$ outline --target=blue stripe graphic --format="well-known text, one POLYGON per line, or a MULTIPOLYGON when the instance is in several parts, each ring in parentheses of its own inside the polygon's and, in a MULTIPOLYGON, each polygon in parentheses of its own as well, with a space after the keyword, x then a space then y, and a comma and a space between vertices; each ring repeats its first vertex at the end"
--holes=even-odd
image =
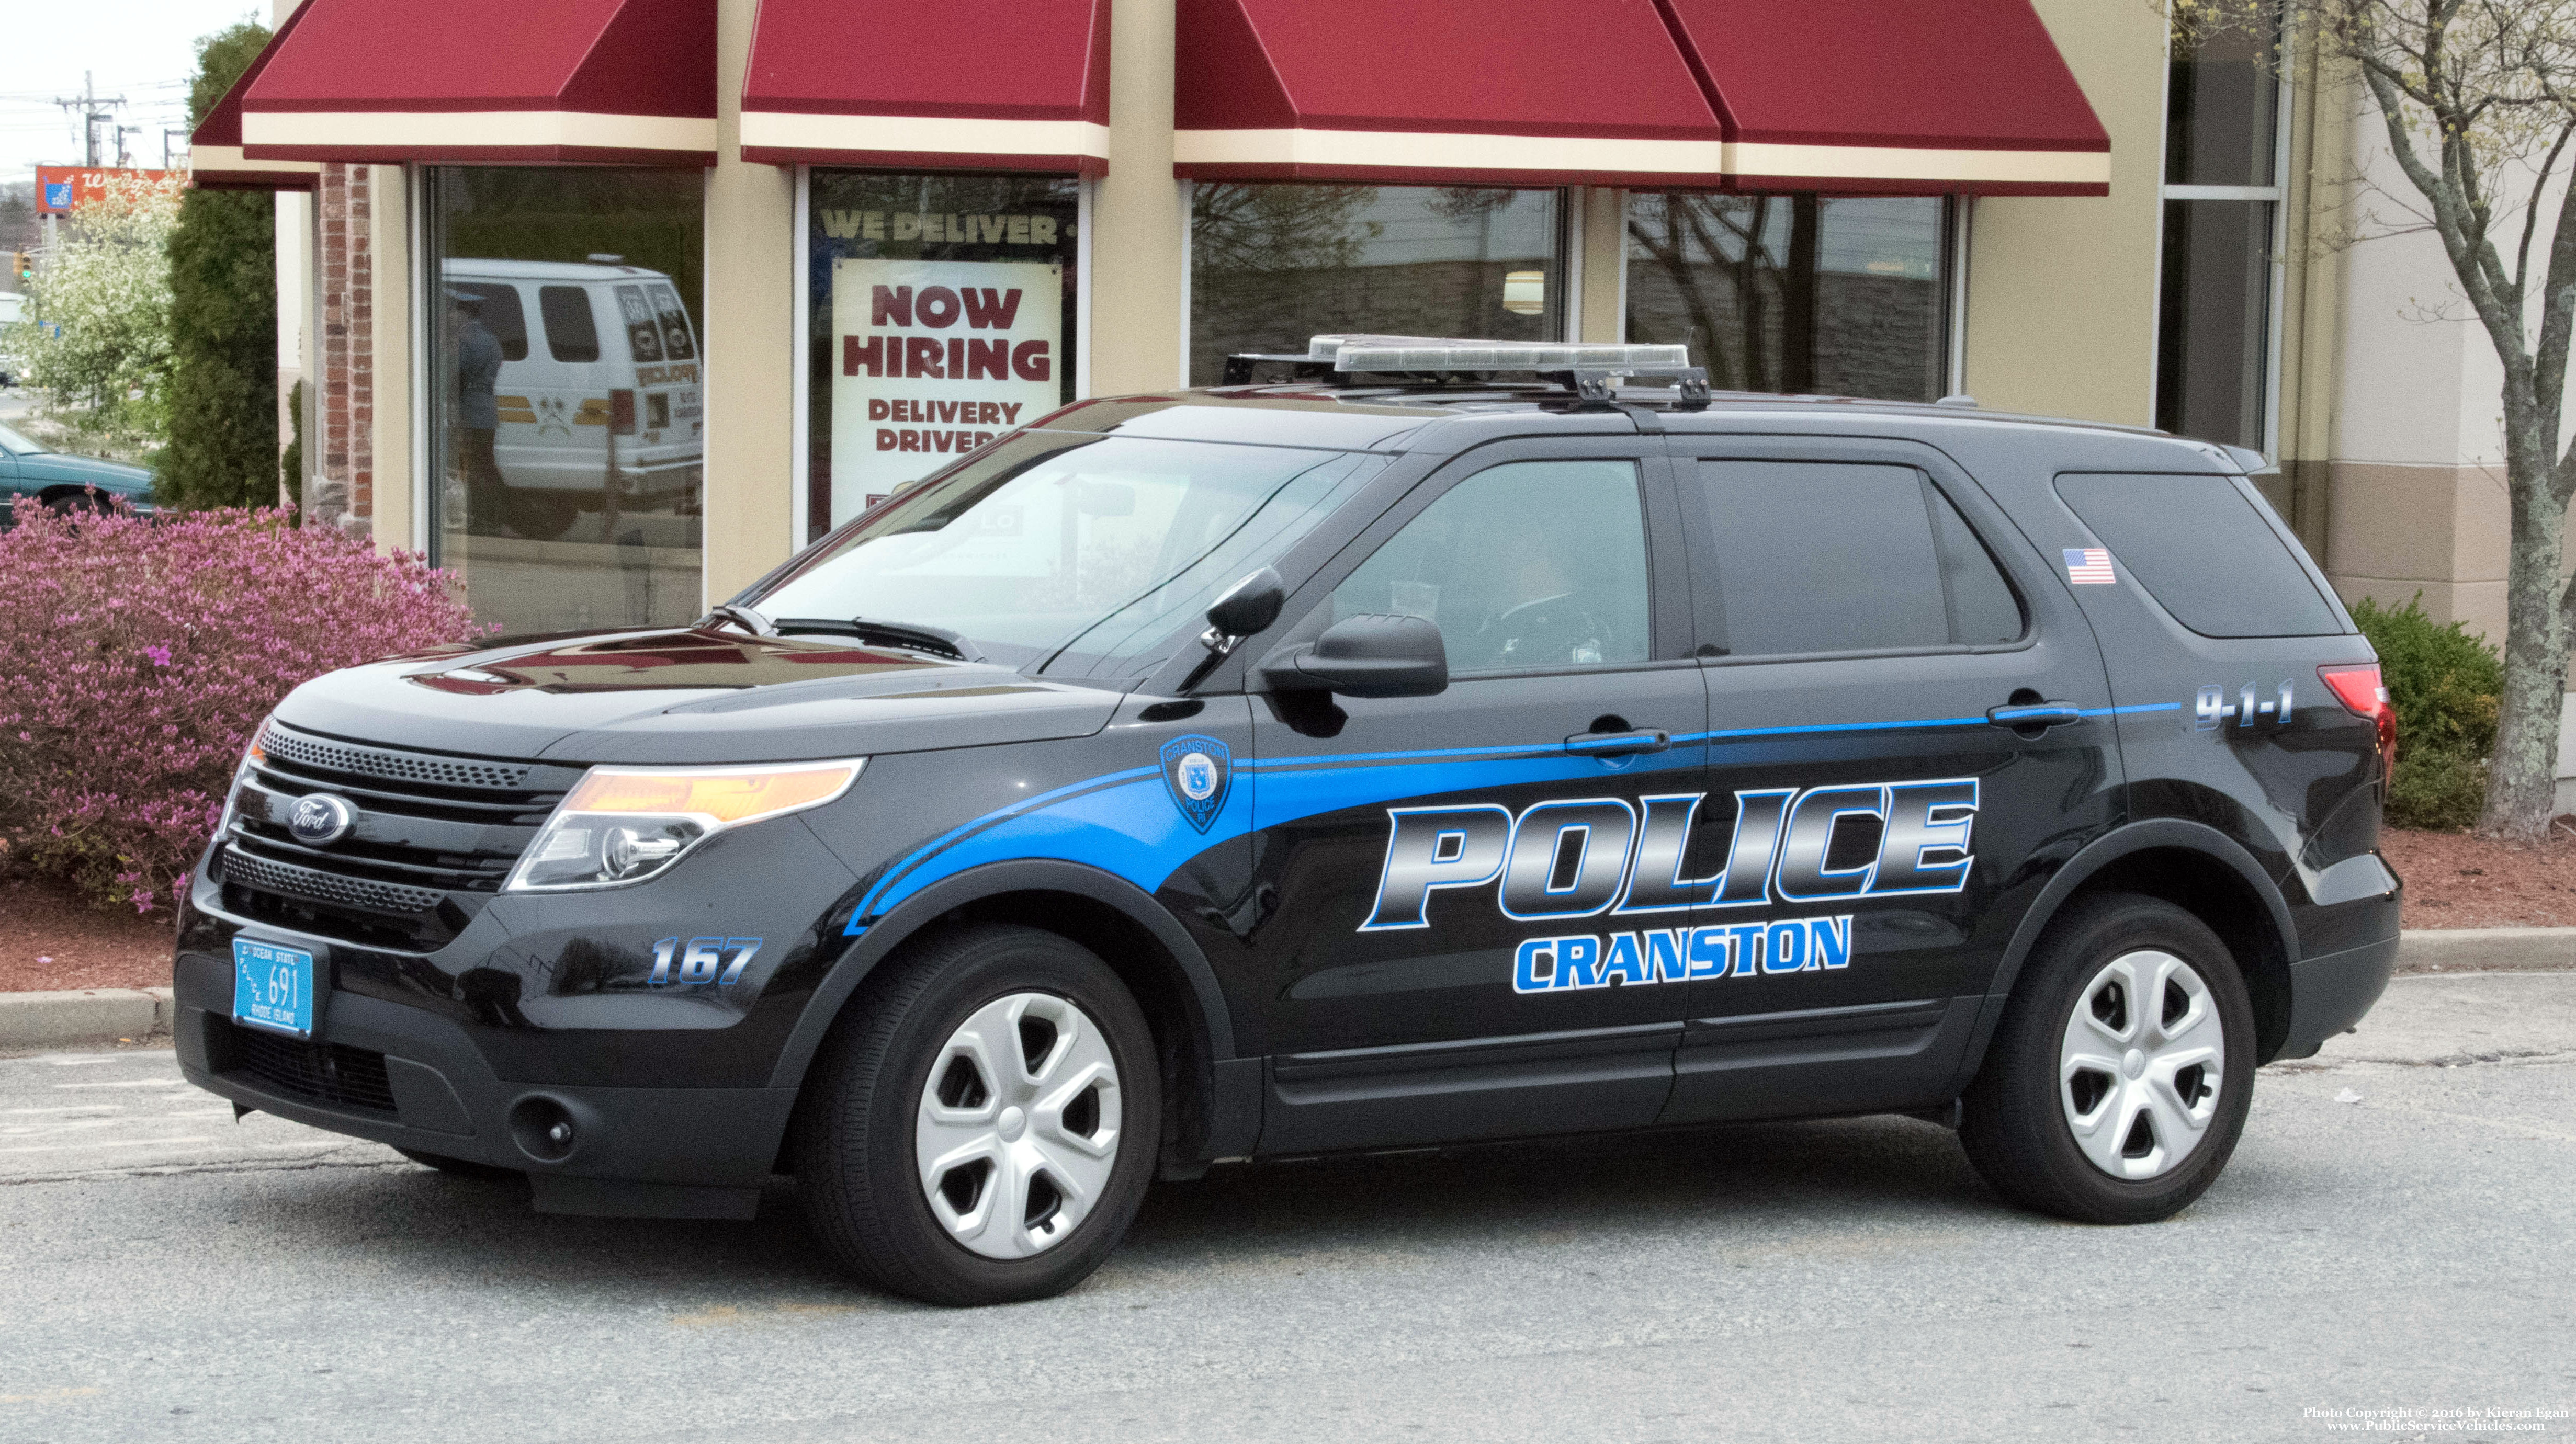
MULTIPOLYGON (((1053 789, 958 826, 917 848, 885 871, 854 911, 845 933, 854 936, 905 898, 939 880, 984 863, 1038 856, 1095 865, 1153 892, 1194 855, 1252 830, 1257 790, 1260 827, 1269 828, 1308 817, 1407 798, 1443 795, 1544 782, 1602 779, 1606 769, 1599 759, 1566 753, 1560 739, 1537 743, 1245 760, 1236 765, 1263 775, 1260 788, 1236 788, 1204 835, 1191 827, 1167 794, 1157 765, 1129 768, 1053 789)), ((1989 725, 1982 716, 1716 730, 1674 735, 1671 751, 1634 757, 1621 775, 1703 767, 1709 744, 1761 738, 1989 725)), ((2181 704, 2172 702, 2083 709, 2086 718, 2179 711, 2181 704)))

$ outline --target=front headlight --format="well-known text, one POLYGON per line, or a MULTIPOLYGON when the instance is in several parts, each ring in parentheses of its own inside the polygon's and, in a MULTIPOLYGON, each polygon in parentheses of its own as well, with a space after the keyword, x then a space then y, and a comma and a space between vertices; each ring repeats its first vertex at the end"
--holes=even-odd
POLYGON ((238 800, 243 784, 250 780, 255 768, 266 761, 263 743, 267 723, 264 719, 255 729, 244 755, 228 785, 223 808, 213 839, 219 844, 227 839, 233 830, 238 811, 238 800))
POLYGON ((594 766, 557 807, 513 871, 503 890, 513 892, 559 891, 616 886, 643 881, 668 869, 706 838, 729 828, 829 803, 845 793, 860 772, 864 758, 840 761, 749 767, 673 768, 594 766))

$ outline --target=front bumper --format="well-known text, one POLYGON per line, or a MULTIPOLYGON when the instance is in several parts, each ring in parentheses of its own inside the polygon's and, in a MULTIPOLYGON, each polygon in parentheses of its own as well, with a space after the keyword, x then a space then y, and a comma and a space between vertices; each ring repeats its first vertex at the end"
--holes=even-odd
POLYGON ((511 1082, 497 1076, 460 1025, 423 1010, 335 988, 323 1002, 319 1041, 309 1044, 241 1028, 229 1021, 234 969, 226 959, 183 951, 175 967, 175 1043, 183 1074, 190 1082, 246 1107, 345 1135, 527 1172, 539 1211, 632 1216, 750 1218, 772 1167, 796 1093, 794 1089, 601 1087, 511 1082), (558 1157, 542 1157, 530 1144, 554 1152, 527 1120, 569 1117, 574 1136, 558 1157))

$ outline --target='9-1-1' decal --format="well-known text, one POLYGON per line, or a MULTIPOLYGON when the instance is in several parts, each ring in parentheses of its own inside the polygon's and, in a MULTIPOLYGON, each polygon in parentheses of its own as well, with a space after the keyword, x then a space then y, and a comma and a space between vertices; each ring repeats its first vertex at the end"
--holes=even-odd
POLYGON ((1498 886, 1497 905, 1507 919, 1534 921, 1677 911, 1695 907, 1734 908, 1960 892, 1972 868, 1971 831, 1979 800, 1976 778, 1737 791, 1733 831, 1722 867, 1705 878, 1684 878, 1684 854, 1703 793, 1544 801, 1514 813, 1497 803, 1388 809, 1390 830, 1377 897, 1362 932, 1426 928, 1429 899, 1435 891, 1498 886), (1878 822, 1878 846, 1864 862, 1829 865, 1836 825, 1863 817, 1878 822))

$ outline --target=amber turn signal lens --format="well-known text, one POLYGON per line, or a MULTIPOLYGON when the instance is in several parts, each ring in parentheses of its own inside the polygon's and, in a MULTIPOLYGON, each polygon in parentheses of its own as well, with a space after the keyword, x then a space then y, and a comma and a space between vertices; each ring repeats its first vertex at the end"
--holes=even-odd
POLYGON ((562 803, 562 813, 689 815, 709 817, 724 826, 828 801, 846 788, 859 770, 855 764, 836 763, 805 767, 706 772, 592 770, 562 803))

